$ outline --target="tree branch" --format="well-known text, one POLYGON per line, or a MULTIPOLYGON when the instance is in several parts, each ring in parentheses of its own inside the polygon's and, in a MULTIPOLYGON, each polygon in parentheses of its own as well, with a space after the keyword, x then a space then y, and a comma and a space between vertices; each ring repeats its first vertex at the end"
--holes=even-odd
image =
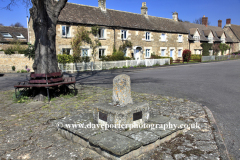
POLYGON ((59 0, 56 4, 54 8, 56 9, 55 12, 56 16, 58 17, 60 13, 60 12, 65 6, 68 0, 59 0))

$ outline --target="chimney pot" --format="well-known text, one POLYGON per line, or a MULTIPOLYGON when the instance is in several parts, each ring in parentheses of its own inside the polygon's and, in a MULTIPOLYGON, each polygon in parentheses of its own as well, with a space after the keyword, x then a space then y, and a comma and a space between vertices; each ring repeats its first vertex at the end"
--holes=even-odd
POLYGON ((231 19, 229 18, 230 19, 226 19, 226 26, 231 26, 231 19))
POLYGON ((218 20, 218 27, 222 28, 222 20, 218 20))

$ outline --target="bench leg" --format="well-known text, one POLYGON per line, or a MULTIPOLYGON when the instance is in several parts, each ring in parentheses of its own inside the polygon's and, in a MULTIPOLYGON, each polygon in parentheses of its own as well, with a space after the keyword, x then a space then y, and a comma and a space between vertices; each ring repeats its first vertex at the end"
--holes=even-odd
POLYGON ((47 87, 47 92, 48 98, 48 102, 50 102, 49 89, 49 87, 47 87))

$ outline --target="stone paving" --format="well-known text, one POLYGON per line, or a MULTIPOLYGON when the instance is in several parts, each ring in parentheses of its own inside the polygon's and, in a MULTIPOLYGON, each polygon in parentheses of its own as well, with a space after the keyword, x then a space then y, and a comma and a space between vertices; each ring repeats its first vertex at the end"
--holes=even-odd
MULTIPOLYGON (((0 158, 5 159, 82 159, 86 160, 97 159, 106 159, 96 152, 77 143, 71 142, 63 138, 57 130, 56 123, 60 119, 66 117, 84 115, 92 115, 93 111, 91 106, 103 102, 112 102, 112 90, 104 88, 89 86, 81 86, 77 86, 79 91, 76 97, 68 95, 52 99, 51 103, 28 101, 24 103, 14 103, 12 99, 14 91, 1 91, 0 94, 0 146, 0 158)), ((200 129, 190 129, 185 134, 181 134, 151 151, 140 155, 134 159, 140 160, 153 159, 174 159, 178 160, 182 159, 186 160, 191 159, 220 159, 220 154, 215 139, 213 127, 209 122, 208 116, 202 105, 185 99, 177 99, 173 97, 167 97, 156 95, 138 93, 132 92, 132 98, 134 102, 148 102, 150 106, 150 116, 159 115, 180 120, 188 124, 193 124, 197 122, 200 126, 200 129)), ((129 135, 133 139, 137 137, 142 136, 132 130, 122 134, 129 135)), ((140 134, 149 135, 147 131, 140 134)))

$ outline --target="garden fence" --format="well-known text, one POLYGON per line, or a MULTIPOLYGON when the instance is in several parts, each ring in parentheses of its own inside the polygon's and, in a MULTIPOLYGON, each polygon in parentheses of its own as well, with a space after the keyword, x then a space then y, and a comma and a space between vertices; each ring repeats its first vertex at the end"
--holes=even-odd
POLYGON ((63 72, 69 72, 88 71, 93 71, 107 69, 120 68, 129 67, 146 66, 146 67, 150 66, 159 65, 163 65, 170 64, 170 59, 168 58, 164 59, 152 59, 138 60, 134 60, 116 61, 102 61, 98 62, 78 63, 71 63, 63 64, 59 63, 58 65, 60 69, 63 72))
POLYGON ((240 59, 240 55, 225 55, 221 56, 202 56, 202 62, 211 61, 222 61, 227 60, 240 59))

